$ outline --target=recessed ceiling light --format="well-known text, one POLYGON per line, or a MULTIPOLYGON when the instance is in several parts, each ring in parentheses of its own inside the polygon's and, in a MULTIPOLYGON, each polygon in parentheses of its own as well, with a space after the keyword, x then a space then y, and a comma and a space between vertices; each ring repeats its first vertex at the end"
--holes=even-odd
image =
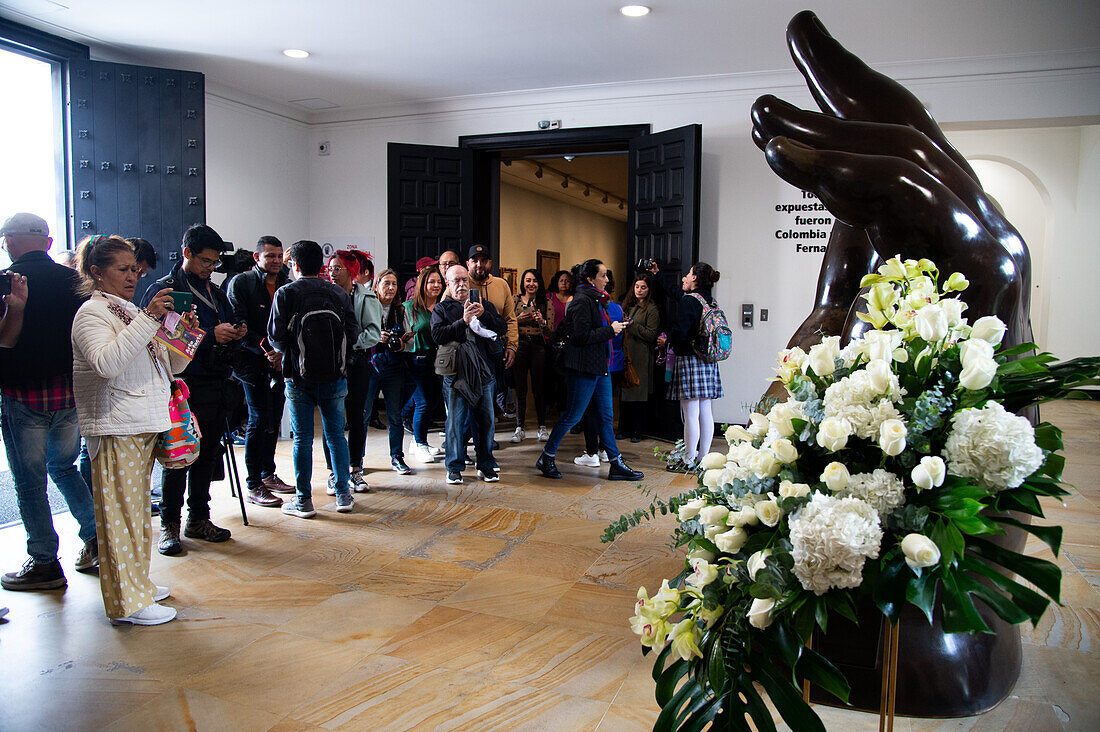
POLYGON ((284 55, 291 58, 300 59, 308 58, 310 55, 310 53, 304 50, 298 49, 287 49, 283 51, 284 55))
POLYGON ((627 5, 620 8, 620 13, 629 17, 641 17, 651 13, 651 8, 643 5, 627 5))

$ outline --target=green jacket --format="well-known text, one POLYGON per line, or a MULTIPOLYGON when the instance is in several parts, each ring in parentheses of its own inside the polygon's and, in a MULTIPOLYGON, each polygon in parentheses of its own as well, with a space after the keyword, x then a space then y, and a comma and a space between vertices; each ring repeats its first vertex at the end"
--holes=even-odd
POLYGON ((359 284, 355 284, 351 293, 353 304, 353 310, 361 330, 359 335, 354 345, 355 350, 366 351, 379 342, 380 338, 383 315, 383 309, 375 293, 359 284))

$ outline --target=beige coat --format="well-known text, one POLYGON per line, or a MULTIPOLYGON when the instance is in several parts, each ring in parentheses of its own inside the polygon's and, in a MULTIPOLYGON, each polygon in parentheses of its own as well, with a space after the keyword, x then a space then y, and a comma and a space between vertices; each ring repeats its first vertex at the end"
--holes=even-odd
POLYGON ((649 307, 639 310, 637 305, 624 315, 635 319, 626 329, 624 343, 626 351, 639 378, 639 386, 632 388, 623 388, 620 399, 627 402, 648 401, 653 388, 654 378, 655 347, 660 327, 660 310, 650 302, 649 307))
POLYGON ((182 371, 188 363, 187 359, 158 344, 157 351, 160 370, 155 366, 147 346, 160 327, 160 322, 122 300, 97 291, 78 311, 73 322, 72 341, 74 358, 73 387, 81 433, 86 437, 133 435, 166 431, 171 425, 168 406, 169 396, 169 374, 182 371), (125 306, 133 319, 129 326, 107 308, 110 301, 125 306))

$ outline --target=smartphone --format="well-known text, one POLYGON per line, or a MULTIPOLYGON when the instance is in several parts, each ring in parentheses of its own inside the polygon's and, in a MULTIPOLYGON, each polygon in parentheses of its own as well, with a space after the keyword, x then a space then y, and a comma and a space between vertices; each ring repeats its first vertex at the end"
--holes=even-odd
MULTIPOLYGON (((480 292, 477 290, 470 290, 469 294, 469 298, 470 302, 475 302, 475 303, 480 301, 480 292)), ((10 283, 9 286, 10 289, 10 283)))
POLYGON ((174 311, 182 315, 190 311, 193 300, 193 294, 189 292, 173 291, 169 294, 172 299, 174 307, 174 311))
POLYGON ((10 271, 0 272, 0 296, 5 296, 11 293, 12 289, 12 282, 13 276, 10 271))

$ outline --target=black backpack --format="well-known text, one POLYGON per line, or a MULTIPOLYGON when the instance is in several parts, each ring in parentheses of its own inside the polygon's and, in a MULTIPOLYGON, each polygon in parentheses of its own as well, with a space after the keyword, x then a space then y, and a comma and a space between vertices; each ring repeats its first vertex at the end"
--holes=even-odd
POLYGON ((344 308, 336 293, 324 288, 309 291, 301 296, 288 328, 296 337, 298 352, 298 373, 303 380, 316 383, 333 382, 346 376, 346 365, 347 341, 342 315, 344 308))

